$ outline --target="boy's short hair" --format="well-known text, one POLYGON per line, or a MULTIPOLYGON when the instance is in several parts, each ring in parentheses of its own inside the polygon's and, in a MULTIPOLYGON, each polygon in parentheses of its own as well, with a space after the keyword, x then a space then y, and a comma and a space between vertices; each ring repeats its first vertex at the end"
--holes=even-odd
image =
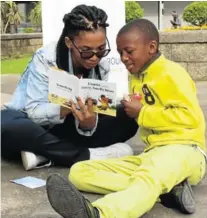
POLYGON ((158 43, 156 44, 159 45, 159 33, 155 25, 150 21, 146 19, 135 19, 128 23, 124 26, 122 27, 118 33, 118 36, 124 33, 128 32, 132 30, 136 30, 143 35, 144 39, 148 41, 150 41, 154 40, 158 43))

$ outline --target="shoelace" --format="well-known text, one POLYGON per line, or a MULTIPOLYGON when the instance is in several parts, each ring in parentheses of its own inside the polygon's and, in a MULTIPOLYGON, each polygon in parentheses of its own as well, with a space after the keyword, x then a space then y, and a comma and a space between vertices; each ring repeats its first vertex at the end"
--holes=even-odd
POLYGON ((52 163, 54 162, 50 161, 48 163, 38 166, 34 167, 37 169, 45 167, 48 167, 54 164, 52 163))

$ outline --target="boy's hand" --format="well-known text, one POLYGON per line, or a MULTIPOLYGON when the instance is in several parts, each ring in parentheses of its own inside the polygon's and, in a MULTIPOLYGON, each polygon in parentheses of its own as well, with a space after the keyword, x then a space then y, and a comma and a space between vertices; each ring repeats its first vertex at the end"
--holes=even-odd
POLYGON ((79 127, 82 129, 93 129, 95 127, 96 123, 96 113, 94 113, 93 108, 93 104, 92 99, 89 98, 87 102, 87 105, 85 105, 82 101, 80 97, 78 97, 77 100, 77 105, 79 106, 80 110, 78 110, 75 103, 73 101, 72 104, 72 112, 73 114, 79 122, 80 123, 79 127))
POLYGON ((131 101, 122 100, 121 102, 124 106, 124 109, 126 113, 129 117, 137 119, 139 115, 139 113, 143 105, 142 105, 140 101, 136 99, 136 96, 132 95, 130 95, 130 97, 131 101))

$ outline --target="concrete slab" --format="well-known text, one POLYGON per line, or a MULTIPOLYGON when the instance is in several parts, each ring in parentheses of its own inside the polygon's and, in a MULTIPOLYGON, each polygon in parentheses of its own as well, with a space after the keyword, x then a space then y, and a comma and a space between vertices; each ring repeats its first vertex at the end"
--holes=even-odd
POLYGON ((1 100, 0 104, 1 108, 3 105, 11 100, 12 96, 11 94, 1 93, 1 100))
MULTIPOLYGON (((1 193, 1 212, 2 218, 59 218, 58 214, 55 213, 48 202, 46 194, 44 187, 32 190, 12 183, 10 181, 11 179, 15 179, 27 176, 33 176, 39 178, 46 179, 50 173, 59 173, 66 176, 68 175, 69 169, 65 168, 55 167, 46 168, 35 170, 28 172, 25 171, 22 166, 20 162, 8 162, 2 159, 1 164, 1 193)), ((197 210, 195 214, 188 216, 190 218, 207 218, 207 174, 202 181, 198 186, 194 188, 196 202, 197 206, 197 210)), ((157 203, 153 209, 148 213, 143 216, 143 218, 183 218, 187 216, 179 213, 180 212, 163 207, 161 204, 157 203)), ((200 82, 196 83, 198 90, 198 96, 205 115, 206 121, 207 124, 207 100, 206 96, 207 92, 207 82, 200 82)), ((143 148, 143 144, 137 139, 137 135, 128 141, 132 146, 136 153, 140 153, 143 148)), ((16 87, 14 84, 8 87, 5 82, 2 90, 6 93, 2 95, 2 101, 6 101, 12 96, 7 94, 13 92, 12 87, 16 87)), ((101 197, 100 195, 90 194, 83 194, 92 201, 93 201, 101 197)), ((12 82, 18 81, 13 78, 12 82)), ((9 79, 7 78, 3 81, 5 81, 9 79)))
POLYGON ((5 75, 1 75, 1 93, 12 94, 15 89, 18 82, 21 76, 20 74, 3 74, 5 75))

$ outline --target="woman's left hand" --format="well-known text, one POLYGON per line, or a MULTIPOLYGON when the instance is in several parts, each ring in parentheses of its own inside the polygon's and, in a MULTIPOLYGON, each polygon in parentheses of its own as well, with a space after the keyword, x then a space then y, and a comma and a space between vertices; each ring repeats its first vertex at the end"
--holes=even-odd
POLYGON ((79 126, 81 129, 93 129, 95 127, 96 123, 96 114, 93 110, 93 104, 92 99, 89 98, 87 101, 87 105, 85 105, 82 101, 80 97, 78 97, 77 100, 77 105, 78 105, 80 109, 77 109, 77 107, 75 103, 73 101, 72 106, 72 112, 74 116, 79 122, 80 123, 79 126))

